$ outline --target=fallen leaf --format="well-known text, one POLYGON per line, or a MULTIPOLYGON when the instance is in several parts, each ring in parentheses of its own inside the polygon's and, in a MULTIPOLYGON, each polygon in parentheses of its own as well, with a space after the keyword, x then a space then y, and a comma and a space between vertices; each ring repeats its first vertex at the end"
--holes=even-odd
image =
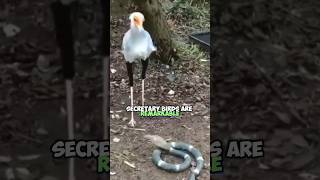
POLYGON ((15 176, 12 168, 7 168, 5 172, 6 179, 9 180, 14 180, 15 178, 15 176))
POLYGON ((288 169, 291 170, 297 170, 302 168, 306 166, 312 162, 314 159, 315 161, 315 154, 311 152, 305 152, 307 153, 298 154, 300 155, 296 156, 295 157, 290 163, 288 169))
POLYGON ((309 173, 300 173, 299 176, 300 177, 306 180, 314 180, 318 179, 319 176, 309 173))

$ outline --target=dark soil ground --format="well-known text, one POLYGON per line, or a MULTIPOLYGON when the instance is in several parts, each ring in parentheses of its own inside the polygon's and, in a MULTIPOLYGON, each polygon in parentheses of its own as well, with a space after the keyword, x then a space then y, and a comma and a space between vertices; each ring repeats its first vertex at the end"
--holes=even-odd
POLYGON ((240 1, 225 1, 215 7, 222 11, 220 20, 221 24, 214 27, 215 42, 214 47, 215 53, 213 66, 214 80, 214 91, 212 99, 212 113, 216 116, 212 122, 213 131, 211 139, 221 139, 225 142, 230 139, 241 138, 263 139, 265 143, 265 157, 254 160, 233 160, 225 159, 223 175, 214 176, 214 179, 242 179, 249 180, 292 179, 311 180, 319 179, 320 173, 319 157, 320 133, 319 114, 320 110, 319 103, 320 96, 319 92, 320 68, 319 23, 318 19, 320 5, 318 1, 310 1, 304 2, 293 0, 277 1, 251 0, 246 2, 240 1))
MULTIPOLYGON (((111 33, 112 42, 111 51, 111 69, 114 73, 111 74, 111 174, 111 179, 118 180, 134 179, 151 180, 186 179, 189 174, 190 170, 180 173, 169 173, 157 168, 152 162, 151 158, 152 152, 156 147, 147 141, 143 136, 147 134, 155 134, 171 141, 180 141, 192 144, 201 151, 204 157, 206 165, 198 179, 209 179, 209 138, 210 134, 209 117, 209 61, 205 62, 201 62, 190 59, 181 59, 175 63, 172 67, 168 67, 159 63, 155 59, 151 59, 147 72, 147 77, 145 81, 145 93, 146 105, 169 105, 180 106, 184 104, 193 106, 193 112, 184 112, 180 118, 142 118, 135 114, 135 119, 137 122, 136 129, 128 129, 128 124, 131 114, 125 110, 130 104, 130 91, 125 61, 120 51, 123 34, 129 29, 128 15, 130 11, 127 14, 122 12, 122 17, 116 13, 112 14, 111 33), (127 166, 126 161, 135 166, 133 167, 127 166), (167 94, 170 90, 174 91, 174 95, 167 94)), ((135 64, 134 91, 134 105, 141 105, 141 80, 139 80, 141 69, 141 64, 135 64)), ((165 159, 171 162, 177 162, 177 159, 165 156, 165 159)))

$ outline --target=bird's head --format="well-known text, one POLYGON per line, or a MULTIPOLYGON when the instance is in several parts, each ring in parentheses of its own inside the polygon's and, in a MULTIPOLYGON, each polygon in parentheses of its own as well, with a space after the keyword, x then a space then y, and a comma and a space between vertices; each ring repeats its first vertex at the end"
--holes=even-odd
POLYGON ((131 22, 131 28, 135 27, 136 28, 140 30, 143 29, 143 23, 145 19, 144 20, 144 15, 142 13, 138 12, 134 12, 130 14, 129 18, 131 22))

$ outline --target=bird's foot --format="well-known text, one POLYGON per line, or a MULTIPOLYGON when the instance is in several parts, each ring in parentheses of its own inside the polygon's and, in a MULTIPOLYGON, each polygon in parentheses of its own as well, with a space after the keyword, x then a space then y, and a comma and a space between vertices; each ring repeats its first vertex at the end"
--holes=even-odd
POLYGON ((136 122, 134 119, 131 119, 128 124, 133 127, 135 126, 136 122))

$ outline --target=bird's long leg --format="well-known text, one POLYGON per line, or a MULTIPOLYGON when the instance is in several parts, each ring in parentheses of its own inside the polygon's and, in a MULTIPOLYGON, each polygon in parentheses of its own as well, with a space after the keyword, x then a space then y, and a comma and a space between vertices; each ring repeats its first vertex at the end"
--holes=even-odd
POLYGON ((148 65, 149 59, 147 58, 146 60, 142 60, 142 71, 141 75, 142 83, 142 106, 144 106, 144 100, 145 102, 144 95, 144 81, 146 77, 146 73, 148 65))
MULTIPOLYGON (((73 12, 72 11, 74 5, 71 4, 73 0, 68 1, 55 1, 50 5, 53 13, 53 18, 55 26, 56 35, 56 39, 60 49, 60 55, 62 60, 64 79, 65 77, 66 91, 67 118, 68 126, 68 140, 74 140, 75 137, 74 132, 73 106, 73 94, 72 83, 74 75, 74 52, 73 47, 74 43, 73 36, 73 30, 71 21, 70 17, 73 12)), ((68 180, 75 180, 75 159, 70 157, 69 163, 68 180)))
MULTIPOLYGON (((127 65, 127 69, 129 80, 130 89, 131 95, 130 93, 131 103, 132 108, 133 106, 133 63, 127 62, 126 65, 127 65)), ((131 115, 131 120, 129 121, 129 125, 134 126, 136 123, 134 119, 133 112, 132 110, 131 115)))

